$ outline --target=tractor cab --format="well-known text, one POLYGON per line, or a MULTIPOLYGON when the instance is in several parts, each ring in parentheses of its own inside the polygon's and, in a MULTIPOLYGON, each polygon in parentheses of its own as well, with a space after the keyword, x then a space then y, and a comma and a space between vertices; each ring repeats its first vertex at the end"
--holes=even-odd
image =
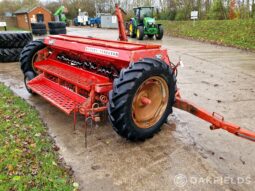
POLYGON ((138 8, 134 8, 134 13, 136 18, 139 23, 143 24, 143 22, 145 18, 150 19, 152 19, 155 21, 153 18, 153 15, 154 7, 136 7, 138 8))

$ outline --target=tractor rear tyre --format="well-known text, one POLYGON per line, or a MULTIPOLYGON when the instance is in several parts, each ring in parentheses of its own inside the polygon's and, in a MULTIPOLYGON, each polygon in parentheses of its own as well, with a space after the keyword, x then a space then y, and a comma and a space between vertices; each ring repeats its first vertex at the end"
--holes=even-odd
POLYGON ((32 29, 32 34, 41 36, 42 35, 46 35, 47 34, 47 30, 45 29, 32 29))
POLYGON ((51 21, 53 22, 48 22, 48 25, 50 29, 65 28, 66 28, 66 23, 65 22, 57 21, 51 21))
POLYGON ((144 27, 142 26, 138 26, 136 36, 138 40, 143 40, 144 36, 144 27))
POLYGON ((17 62, 19 59, 20 54, 22 50, 22 48, 3 48, 5 49, 0 48, 0 62, 17 62))
POLYGON ((67 32, 66 28, 53 28, 55 29, 50 29, 49 32, 51 35, 65 34, 67 33, 67 32))
POLYGON ((45 23, 40 22, 38 23, 31 23, 31 28, 34 29, 41 29, 46 30, 46 26, 45 23))
POLYGON ((24 75, 28 72, 33 72, 35 77, 37 74, 37 73, 33 65, 34 63, 34 62, 38 61, 38 54, 37 56, 38 51, 44 48, 45 48, 45 43, 44 45, 43 40, 36 40, 34 41, 33 41, 25 47, 22 51, 20 56, 21 70, 22 70, 24 75))
POLYGON ((134 23, 133 25, 132 21, 129 25, 129 34, 131 38, 135 38, 136 36, 134 23))
POLYGON ((29 42, 33 40, 33 36, 32 36, 31 32, 19 31, 21 32, 7 31, 3 31, 5 32, 0 32, 0 48, 22 48, 28 44, 29 42))
POLYGON ((163 38, 164 30, 162 25, 160 25, 158 29, 158 31, 159 29, 158 34, 155 35, 157 40, 161 40, 163 38))
POLYGON ((109 118, 115 131, 123 137, 133 141, 145 140, 145 139, 153 137, 154 134, 158 132, 167 119, 168 115, 172 112, 172 107, 174 103, 175 89, 175 83, 176 85, 175 76, 171 68, 162 60, 149 58, 147 58, 132 64, 127 68, 122 70, 119 78, 115 79, 113 85, 113 89, 109 94, 109 103, 108 108, 109 118))

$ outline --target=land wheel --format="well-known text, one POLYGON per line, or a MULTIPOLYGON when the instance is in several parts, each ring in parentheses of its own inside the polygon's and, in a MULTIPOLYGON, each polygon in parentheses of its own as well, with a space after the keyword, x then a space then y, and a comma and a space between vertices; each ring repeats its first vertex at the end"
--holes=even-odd
POLYGON ((39 61, 38 55, 38 51, 44 48, 45 48, 45 43, 44 45, 43 40, 37 40, 33 41, 26 46, 25 47, 22 51, 20 56, 21 70, 23 71, 24 75, 28 72, 33 72, 35 77, 37 74, 36 70, 34 66, 34 62, 39 61))
POLYGON ((147 58, 132 64, 127 68, 122 70, 119 78, 115 79, 113 85, 113 89, 109 94, 109 103, 108 108, 109 118, 113 126, 113 128, 117 133, 123 137, 133 141, 144 140, 151 137, 158 132, 166 120, 168 116, 172 111, 172 107, 174 103, 175 89, 175 77, 170 67, 162 60, 147 58))
POLYGON ((131 38, 135 38, 136 36, 134 23, 133 25, 132 21, 129 25, 129 34, 131 38))
POLYGON ((35 77, 35 73, 31 71, 29 71, 25 73, 24 76, 24 83, 27 90, 30 94, 36 94, 28 87, 27 83, 35 77))
POLYGON ((161 40, 163 38, 164 30, 162 25, 160 25, 158 31, 159 29, 158 34, 155 35, 157 40, 161 40))
POLYGON ((147 34, 148 38, 152 39, 154 36, 154 34, 148 34, 148 36, 147 34))
POLYGON ((144 36, 144 27, 142 26, 138 26, 136 34, 137 39, 139 40, 143 40, 144 36))

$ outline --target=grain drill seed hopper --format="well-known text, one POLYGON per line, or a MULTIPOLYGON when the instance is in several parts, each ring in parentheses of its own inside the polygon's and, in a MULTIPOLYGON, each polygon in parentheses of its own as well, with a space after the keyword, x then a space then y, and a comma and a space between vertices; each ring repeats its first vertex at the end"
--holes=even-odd
POLYGON ((166 49, 162 49, 160 45, 142 44, 127 42, 123 20, 119 7, 116 4, 116 14, 118 19, 119 29, 119 40, 117 41, 67 35, 48 36, 43 40, 36 40, 27 45, 23 50, 20 58, 21 68, 25 77, 24 79, 28 92, 38 94, 67 114, 79 113, 96 121, 100 120, 100 113, 107 110, 114 130, 121 136, 130 140, 143 140, 151 137, 160 130, 162 124, 166 122, 168 116, 172 111, 172 106, 186 111, 212 124, 210 129, 223 129, 235 135, 255 141, 255 133, 225 121, 224 118, 216 113, 210 113, 205 110, 182 98, 176 83, 176 74, 177 66, 171 63, 166 49))

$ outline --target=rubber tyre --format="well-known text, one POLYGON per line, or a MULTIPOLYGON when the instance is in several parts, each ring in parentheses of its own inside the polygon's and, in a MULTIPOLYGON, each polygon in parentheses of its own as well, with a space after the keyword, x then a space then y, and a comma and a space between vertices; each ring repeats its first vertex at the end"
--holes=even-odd
POLYGON ((138 40, 143 40, 144 36, 144 27, 142 26, 138 26, 137 30, 138 31, 139 31, 139 36, 137 31, 137 34, 136 35, 136 37, 138 40))
POLYGON ((159 28, 159 33, 155 35, 157 40, 161 40, 162 39, 164 34, 164 30, 162 25, 160 25, 159 28))
POLYGON ((113 86, 113 90, 109 94, 109 101, 108 108, 109 118, 112 124, 113 128, 119 135, 132 141, 136 141, 143 140, 153 137, 154 134, 158 132, 167 119, 168 115, 172 112, 172 107, 174 103, 175 92, 175 88, 176 80, 171 68, 167 64, 161 60, 157 59, 146 58, 136 63, 132 63, 127 69, 123 69, 120 74, 120 77, 114 80, 113 86), (166 82, 168 86, 169 90, 169 98, 165 112, 155 125, 149 128, 145 129, 137 127, 133 120, 131 112, 132 101, 137 90, 142 83, 147 79, 153 76, 159 76, 163 78, 166 82))
POLYGON ((64 22, 58 22, 54 21, 56 22, 48 22, 48 25, 49 29, 64 28, 66 28, 66 23, 64 22))
POLYGON ((44 45, 43 40, 36 40, 34 41, 33 41, 25 47, 22 51, 20 55, 20 59, 21 69, 23 73, 24 75, 25 73, 30 71, 34 73, 35 77, 37 74, 32 65, 33 65, 32 60, 35 54, 40 50, 44 48, 45 48, 45 43, 44 45))
POLYGON ((67 33, 67 32, 66 28, 57 28, 53 29, 50 29, 49 32, 51 35, 65 34, 67 33))
POLYGON ((132 21, 129 25, 129 29, 127 30, 129 30, 129 34, 131 38, 135 38, 136 36, 134 23, 133 25, 132 21), (132 31, 130 31, 130 25, 132 25, 132 31))
POLYGON ((0 62, 15 62, 19 61, 20 53, 21 55, 22 48, 7 48, 3 49, 0 49, 0 62))
POLYGON ((7 32, 3 31, 5 32, 0 32, 0 48, 22 48, 28 44, 29 42, 33 40, 33 36, 32 36, 31 32, 7 32))
POLYGON ((29 93, 35 95, 35 93, 27 86, 27 82, 28 82, 34 78, 36 77, 34 76, 36 76, 34 72, 30 71, 29 71, 25 73, 24 76, 24 83, 26 88, 29 93))
POLYGON ((47 30, 45 29, 32 29, 32 33, 35 35, 40 35, 38 36, 45 35, 47 34, 47 30))
POLYGON ((46 27, 45 23, 31 23, 31 28, 34 29, 46 29, 46 27))

